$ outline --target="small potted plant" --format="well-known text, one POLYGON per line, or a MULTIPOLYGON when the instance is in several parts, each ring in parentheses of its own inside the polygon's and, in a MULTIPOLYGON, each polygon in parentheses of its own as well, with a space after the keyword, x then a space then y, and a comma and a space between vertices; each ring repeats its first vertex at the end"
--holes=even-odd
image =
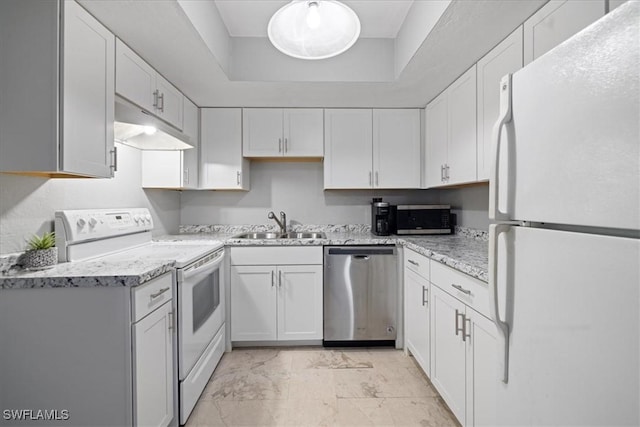
POLYGON ((19 263, 25 268, 34 269, 41 269, 50 268, 58 262, 58 249, 55 245, 55 232, 46 232, 41 236, 35 235, 27 242, 27 251, 22 255, 19 263))

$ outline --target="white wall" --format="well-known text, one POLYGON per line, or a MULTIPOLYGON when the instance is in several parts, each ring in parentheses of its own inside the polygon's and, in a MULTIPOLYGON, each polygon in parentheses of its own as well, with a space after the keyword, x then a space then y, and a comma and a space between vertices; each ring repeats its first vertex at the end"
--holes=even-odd
POLYGON ((0 254, 24 251, 25 240, 34 234, 53 230, 54 214, 55 210, 68 209, 127 207, 147 207, 152 211, 156 235, 176 232, 179 224, 180 196, 178 192, 158 190, 141 190, 140 151, 117 143, 119 159, 118 163, 119 169, 113 179, 50 179, 0 174, 0 254))
POLYGON ((458 215, 458 224, 472 228, 488 229, 487 211, 488 207, 488 194, 487 187, 447 190, 323 190, 323 167, 321 162, 281 162, 253 161, 251 165, 251 192, 225 191, 186 191, 182 193, 181 204, 181 224, 267 224, 273 222, 266 217, 269 211, 285 211, 289 221, 305 224, 370 224, 370 205, 372 197, 381 197, 392 204, 405 203, 429 203, 450 202, 458 215), (465 207, 469 204, 469 210, 465 207))

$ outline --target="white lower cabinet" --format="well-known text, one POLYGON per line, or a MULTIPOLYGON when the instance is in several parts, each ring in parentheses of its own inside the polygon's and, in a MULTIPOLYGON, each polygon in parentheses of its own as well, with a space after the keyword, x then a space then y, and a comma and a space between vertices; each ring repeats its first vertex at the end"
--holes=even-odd
POLYGON ((430 316, 429 312, 430 306, 430 287, 428 276, 429 260, 425 257, 405 248, 404 271, 405 315, 405 342, 407 350, 411 353, 425 373, 430 377, 430 316), (426 269, 426 278, 420 274, 420 269, 424 265, 426 269))
POLYGON ((248 248, 231 248, 231 340, 235 342, 250 341, 290 341, 321 340, 323 335, 323 290, 322 247, 312 247, 298 248, 294 247, 270 248, 246 247, 248 248))
POLYGON ((173 418, 173 387, 174 383, 173 372, 171 303, 167 302, 161 307, 134 325, 133 331, 135 343, 134 349, 135 389, 135 406, 134 417, 136 426, 167 426, 173 418))
POLYGON ((499 380, 496 371, 496 336, 495 325, 491 320, 471 307, 479 307, 484 311, 484 295, 476 295, 486 291, 479 282, 466 276, 461 282, 458 277, 463 275, 439 264, 432 262, 430 310, 431 320, 431 381, 459 421, 464 426, 488 426, 495 425, 496 404, 495 399, 495 387, 499 380), (435 275, 433 265, 437 266, 435 275))
POLYGON ((175 375, 173 361, 174 326, 172 298, 173 278, 172 274, 165 274, 143 285, 132 289, 132 349, 134 411, 133 416, 134 426, 146 426, 167 427, 174 417, 174 387, 175 375))

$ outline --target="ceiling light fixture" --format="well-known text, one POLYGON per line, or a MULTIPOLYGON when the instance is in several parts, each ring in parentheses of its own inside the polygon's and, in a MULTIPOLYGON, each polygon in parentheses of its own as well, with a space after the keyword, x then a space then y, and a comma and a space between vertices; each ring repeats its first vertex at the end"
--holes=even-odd
POLYGON ((294 0, 279 9, 271 18, 268 25, 268 36, 272 44, 280 51, 295 58, 313 60, 330 58, 346 51, 357 41, 360 33, 360 21, 354 11, 341 2, 332 0, 294 0))

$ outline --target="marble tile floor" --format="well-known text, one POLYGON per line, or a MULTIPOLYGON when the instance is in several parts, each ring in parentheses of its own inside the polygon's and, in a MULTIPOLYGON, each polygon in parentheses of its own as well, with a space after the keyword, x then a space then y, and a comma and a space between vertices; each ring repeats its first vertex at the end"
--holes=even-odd
POLYGON ((417 366, 413 358, 405 355, 402 351, 391 349, 331 349, 299 347, 295 348, 237 349, 224 355, 188 421, 187 427, 216 426, 396 426, 455 427, 459 425, 422 371, 417 366))

